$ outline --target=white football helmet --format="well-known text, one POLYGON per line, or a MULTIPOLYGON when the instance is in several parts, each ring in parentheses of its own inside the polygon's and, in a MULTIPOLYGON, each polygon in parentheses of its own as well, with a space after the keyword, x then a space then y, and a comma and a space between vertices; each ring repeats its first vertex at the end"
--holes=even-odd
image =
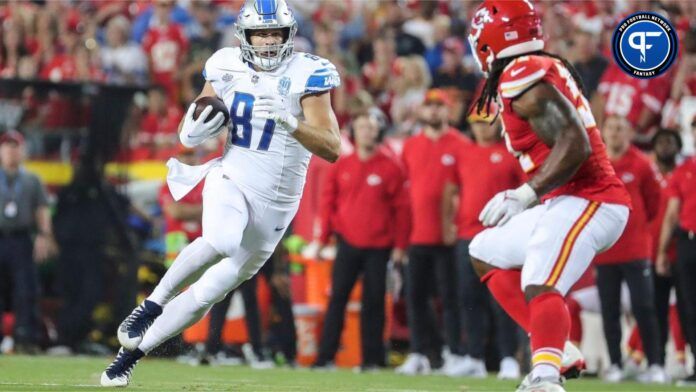
POLYGON ((278 67, 282 62, 292 54, 294 38, 297 31, 297 23, 285 0, 247 0, 239 12, 236 24, 236 35, 240 43, 243 60, 250 62, 266 72, 278 67), (278 45, 254 46, 250 43, 249 36, 250 30, 264 30, 267 29, 283 29, 285 33, 285 39, 283 43, 278 45))

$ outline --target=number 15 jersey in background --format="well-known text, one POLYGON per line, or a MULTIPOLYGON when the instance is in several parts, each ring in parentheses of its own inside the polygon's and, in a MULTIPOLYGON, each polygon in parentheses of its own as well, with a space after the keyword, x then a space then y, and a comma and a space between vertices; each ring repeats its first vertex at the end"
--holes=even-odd
POLYGON ((262 95, 280 95, 288 111, 302 121, 303 115, 300 100, 307 95, 326 92, 340 85, 340 77, 334 65, 323 58, 306 53, 296 52, 273 71, 257 72, 248 64, 241 60, 241 50, 237 47, 220 49, 207 60, 203 75, 228 108, 230 115, 229 134, 222 164, 226 175, 241 188, 269 201, 294 202, 301 197, 311 153, 286 131, 272 121, 255 117, 253 111, 255 101, 262 95))

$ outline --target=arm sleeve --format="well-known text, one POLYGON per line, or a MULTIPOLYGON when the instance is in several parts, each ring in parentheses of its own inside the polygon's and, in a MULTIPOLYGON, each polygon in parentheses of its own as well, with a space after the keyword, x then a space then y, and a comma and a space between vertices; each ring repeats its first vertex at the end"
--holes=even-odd
POLYGON ((676 198, 680 200, 684 200, 683 199, 680 189, 681 173, 679 166, 673 173, 669 180, 666 188, 665 193, 668 198, 676 198))
POLYGON ((335 229, 334 224, 334 216, 337 212, 337 200, 338 196, 337 177, 337 163, 328 168, 324 178, 324 183, 320 199, 319 211, 320 223, 320 232, 319 240, 322 244, 326 244, 333 233, 335 229))

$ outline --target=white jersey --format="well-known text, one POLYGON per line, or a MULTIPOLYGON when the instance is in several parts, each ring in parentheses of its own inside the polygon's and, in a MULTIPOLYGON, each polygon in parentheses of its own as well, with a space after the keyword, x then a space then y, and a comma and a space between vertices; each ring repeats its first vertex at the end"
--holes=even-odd
POLYGON ((267 200, 292 203, 301 197, 311 153, 281 127, 276 127, 274 121, 252 117, 254 100, 261 95, 280 95, 284 100, 287 110, 299 120, 304 119, 300 102, 303 96, 331 90, 340 85, 340 77, 334 65, 326 59, 306 53, 296 52, 276 69, 268 72, 257 72, 241 59, 241 50, 237 47, 219 49, 207 60, 203 74, 230 111, 229 135, 222 163, 225 172, 238 186, 267 200))

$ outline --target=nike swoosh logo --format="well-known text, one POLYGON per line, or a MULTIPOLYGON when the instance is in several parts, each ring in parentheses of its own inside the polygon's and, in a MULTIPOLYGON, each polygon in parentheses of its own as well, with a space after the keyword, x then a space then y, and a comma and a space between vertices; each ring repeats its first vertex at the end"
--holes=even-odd
POLYGON ((276 227, 274 230, 277 232, 281 231, 285 229, 285 227, 276 227))
POLYGON ((526 68, 527 67, 521 67, 521 68, 514 70, 511 71, 511 76, 514 77, 516 76, 526 68))

